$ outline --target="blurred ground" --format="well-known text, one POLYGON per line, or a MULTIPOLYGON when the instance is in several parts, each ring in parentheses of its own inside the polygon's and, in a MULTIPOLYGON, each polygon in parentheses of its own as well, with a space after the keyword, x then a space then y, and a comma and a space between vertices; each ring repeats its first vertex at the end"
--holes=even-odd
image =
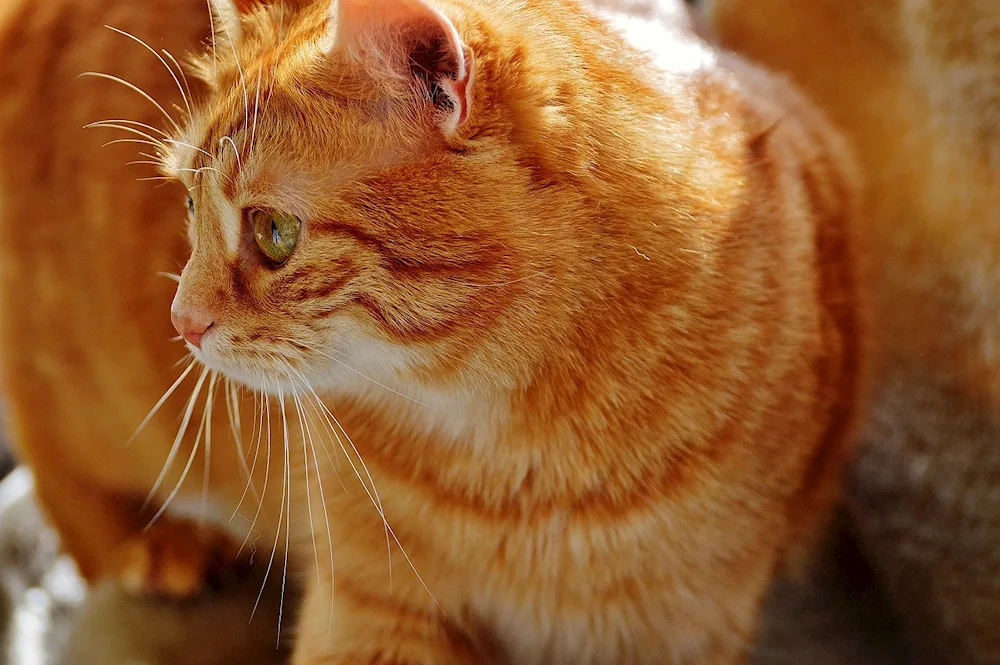
MULTIPOLYGON (((0 665, 277 665, 286 661, 285 653, 277 648, 277 629, 278 584, 269 584, 259 610, 251 621, 250 616, 259 588, 258 579, 232 591, 215 593, 196 602, 180 603, 135 600, 109 584, 87 591, 70 560, 59 553, 57 537, 47 527, 33 497, 31 473, 19 467, 0 484, 0 629, 4 638, 0 644, 0 665)), ((286 613, 285 631, 292 633, 286 613)))

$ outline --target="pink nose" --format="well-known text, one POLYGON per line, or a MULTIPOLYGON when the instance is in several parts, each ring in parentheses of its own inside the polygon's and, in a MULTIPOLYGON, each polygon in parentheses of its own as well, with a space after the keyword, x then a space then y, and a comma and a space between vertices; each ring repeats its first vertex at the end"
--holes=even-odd
POLYGON ((179 312, 175 310, 171 310, 171 320, 178 333, 188 342, 195 347, 200 349, 203 335, 211 328, 214 323, 211 316, 206 312, 192 310, 190 311, 179 312))

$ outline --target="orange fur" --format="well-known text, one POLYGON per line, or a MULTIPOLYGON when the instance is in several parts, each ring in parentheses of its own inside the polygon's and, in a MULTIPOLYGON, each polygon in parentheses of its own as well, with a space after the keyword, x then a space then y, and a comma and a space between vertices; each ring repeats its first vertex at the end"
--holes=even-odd
MULTIPOLYGON (((667 30, 661 42, 678 49, 660 70, 596 14, 563 0, 476 1, 346 0, 332 18, 328 2, 229 7, 217 15, 216 50, 197 60, 194 111, 156 155, 193 196, 192 247, 173 304, 176 320, 198 313, 214 321, 195 350, 201 391, 221 390, 217 372, 270 395, 240 401, 242 446, 225 445, 225 411, 196 409, 153 505, 165 503, 189 454, 192 468, 178 496, 197 502, 210 444, 209 504, 246 515, 276 568, 308 571, 294 663, 739 663, 752 635, 760 599, 785 552, 808 539, 832 498, 860 384, 862 326, 855 303, 852 170, 835 134, 793 89, 740 61, 722 59, 678 31, 667 30), (263 262, 243 211, 270 207, 304 219, 301 240, 288 262, 276 269, 263 262)), ((166 342, 169 284, 152 276, 183 256, 181 190, 130 182, 122 144, 100 154, 78 127, 102 116, 157 122, 145 99, 70 81, 74 69, 106 68, 126 40, 95 28, 103 20, 150 38, 168 31, 171 49, 183 50, 204 33, 197 2, 106 6, 24 0, 9 10, 0 40, 0 154, 19 156, 17 168, 0 168, 4 233, 0 338, 17 439, 37 474, 42 498, 86 573, 100 575, 112 551, 140 525, 134 509, 167 458, 182 403, 172 397, 128 450, 116 448, 172 379, 180 350, 166 342), (53 65, 39 73, 25 65, 48 54, 53 65), (37 405, 48 404, 60 418, 38 418, 37 405), (180 26, 157 23, 168 12, 180 26)), ((151 56, 121 72, 161 101, 180 99, 178 89, 151 56)))
POLYGON ((703 28, 725 46, 789 76, 818 103, 852 143, 867 181, 864 205, 871 223, 865 233, 872 254, 871 289, 878 325, 874 332, 877 367, 873 378, 878 397, 869 408, 874 425, 857 475, 856 522, 921 656, 945 662, 992 663, 1000 658, 996 627, 1000 619, 1000 577, 984 559, 1000 542, 998 515, 992 496, 997 486, 996 423, 1000 422, 1000 281, 1000 178, 1000 4, 992 0, 881 0, 857 4, 822 0, 714 0, 700 3, 696 13, 703 28))

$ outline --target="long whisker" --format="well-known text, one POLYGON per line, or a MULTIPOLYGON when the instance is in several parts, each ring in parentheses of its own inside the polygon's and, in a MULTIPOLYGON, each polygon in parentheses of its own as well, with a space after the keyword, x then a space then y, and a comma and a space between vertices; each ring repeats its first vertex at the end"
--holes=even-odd
POLYGON ((346 363, 310 345, 291 338, 279 337, 278 340, 307 349, 343 366, 350 371, 367 380, 377 386, 387 391, 428 409, 435 410, 432 406, 422 402, 412 397, 383 384, 359 371, 346 363))
POLYGON ((135 439, 139 435, 152 419, 163 405, 192 371, 196 364, 195 358, 189 354, 190 362, 187 367, 174 383, 168 389, 148 413, 133 433, 127 440, 126 444, 131 444, 135 439))
MULTIPOLYGON (((239 75, 243 91, 244 103, 244 126, 249 122, 249 95, 247 87, 243 68, 240 62, 236 48, 236 43, 225 22, 223 22, 222 27, 226 34, 227 40, 230 46, 239 75)), ((237 154, 239 160, 239 153, 234 143, 233 147, 237 154)), ((213 49, 215 48, 213 41, 213 49)))
POLYGON ((212 43, 213 65, 213 77, 214 83, 217 87, 218 77, 217 43, 215 21, 215 12, 213 7, 212 0, 206 0, 210 21, 210 28, 212 43))
MULTIPOLYGON (((327 551, 330 556, 330 614, 327 629, 328 633, 333 630, 333 606, 337 588, 335 568, 333 557, 333 536, 330 526, 330 513, 327 507, 326 498, 326 493, 323 489, 323 475, 320 471, 319 457, 316 453, 316 444, 313 439, 312 428, 308 427, 309 416, 303 412, 301 397, 293 393, 292 395, 295 399, 295 408, 299 415, 299 423, 306 422, 302 443, 303 453, 305 457, 306 479, 306 500, 309 501, 309 453, 305 450, 306 439, 308 439, 313 458, 313 467, 316 471, 316 483, 319 488, 319 497, 320 503, 323 507, 323 515, 326 521, 326 531, 327 551)), ((316 559, 316 582, 322 582, 319 569, 319 555, 316 545, 316 528, 312 520, 312 507, 309 511, 309 526, 313 533, 313 553, 316 559)), ((289 370, 294 371, 290 365, 286 362, 289 370)))
POLYGON ((358 459, 370 482, 377 501, 376 505, 386 530, 400 550, 410 568, 439 610, 446 616, 446 613, 417 570, 408 554, 387 520, 379 497, 370 473, 359 451, 344 428, 311 387, 309 386, 310 391, 316 399, 323 412, 329 416, 344 435, 358 459))
MULTIPOLYGON (((316 445, 310 427, 309 434, 309 447, 312 451, 314 468, 316 469, 316 483, 319 488, 319 499, 323 507, 323 517, 326 522, 326 549, 330 557, 330 615, 326 626, 327 633, 333 630, 333 606, 337 593, 337 585, 336 566, 333 559, 333 531, 330 525, 330 513, 326 498, 326 493, 323 488, 323 475, 320 471, 319 462, 319 457, 316 453, 316 445)), ((307 421, 309 417, 305 416, 307 421)))
POLYGON ((165 110, 163 106, 147 93, 137 86, 119 77, 98 72, 84 72, 77 77, 94 77, 104 79, 118 83, 136 92, 156 107, 171 124, 179 135, 183 134, 181 128, 171 115, 165 110))
POLYGON ((229 33, 228 28, 225 24, 223 26, 227 33, 229 43, 240 78, 243 91, 244 103, 244 126, 249 122, 249 95, 243 68, 240 62, 234 41, 229 33))
MULTIPOLYGON (((174 65, 179 73, 184 84, 184 87, 186 91, 187 100, 192 100, 193 96, 191 90, 190 85, 183 68, 173 55, 166 49, 161 49, 161 53, 167 57, 174 65)), ((189 116, 190 114, 190 105, 189 107, 189 116)))
POLYGON ((84 126, 86 128, 106 126, 116 128, 120 125, 129 125, 141 128, 159 134, 164 138, 171 138, 168 134, 161 129, 150 124, 132 120, 124 119, 107 119, 109 120, 96 121, 84 126))
POLYGON ((173 70, 161 56, 156 51, 140 38, 128 32, 106 24, 105 27, 136 42, 145 48, 157 58, 169 72, 176 85, 183 99, 187 112, 188 117, 192 116, 192 111, 189 98, 179 79, 173 70))
POLYGON ((329 431, 333 433, 344 455, 369 498, 375 507, 382 520, 386 537, 387 551, 389 559, 389 572, 390 590, 392 585, 391 545, 390 534, 390 528, 386 519, 382 503, 373 479, 358 450, 336 418, 329 410, 309 384, 303 385, 313 395, 320 409, 320 414, 326 421, 329 431), (338 428, 343 432, 356 456, 369 482, 366 483, 359 470, 345 446, 337 430, 338 428))
MULTIPOLYGON (((334 459, 330 452, 330 450, 323 438, 319 438, 319 444, 342 489, 345 493, 348 491, 346 486, 340 475, 339 470, 340 466, 339 459, 334 459)), ((324 418, 316 406, 308 393, 309 387, 299 373, 300 378, 296 384, 302 386, 304 391, 302 396, 306 398, 305 404, 309 406, 315 416, 321 420, 320 425, 326 425, 329 430, 329 423, 323 423, 324 418)))
MULTIPOLYGON (((310 389, 310 385, 302 372, 295 369, 287 359, 281 358, 287 370, 290 380, 296 385, 301 387, 303 391, 303 396, 308 397, 308 392, 310 389)), ((328 447, 321 438, 320 444, 327 459, 330 463, 332 469, 337 477, 342 488, 346 493, 347 489, 339 473, 340 464, 331 455, 328 447)), ((322 418, 321 414, 311 402, 307 399, 306 403, 310 405, 315 415, 322 418)))
MULTIPOLYGON (((363 488, 382 519, 383 524, 386 534, 388 547, 390 536, 399 548, 405 559, 418 580, 441 611, 445 612, 413 564, 398 538, 388 523, 381 501, 370 472, 359 451, 343 427, 300 373, 297 373, 302 386, 311 393, 321 410, 321 414, 326 421, 329 429, 334 435, 363 488), (344 434, 364 472, 371 486, 370 490, 343 444, 337 429, 344 434)), ((391 588, 392 572, 390 547, 389 552, 390 556, 389 575, 391 588)), ((289 364, 289 369, 294 370, 289 364)))
POLYGON ((207 417, 205 421, 205 448, 202 493, 202 507, 201 526, 204 526, 207 519, 208 499, 210 472, 211 452, 212 430, 212 412, 214 409, 215 385, 219 374, 213 373, 212 379, 209 385, 205 410, 207 417))
POLYGON ((271 434, 270 401, 267 395, 262 395, 263 401, 262 413, 264 417, 262 423, 267 426, 266 443, 267 448, 265 458, 265 473, 261 496, 258 506, 252 521, 250 531, 239 549, 240 554, 247 544, 263 508, 270 475, 271 457, 271 434))
POLYGON ((307 446, 308 442, 307 429, 303 416, 302 408, 299 397, 293 391, 292 395, 301 436, 303 449, 305 483, 307 503, 307 511, 308 515, 316 569, 317 582, 320 582, 320 568, 313 513, 311 497, 311 488, 308 459, 309 461, 307 446))
POLYGON ((200 175, 206 172, 213 172, 221 178, 223 178, 230 183, 235 184, 234 178, 226 174, 214 167, 210 166, 203 166, 197 169, 181 168, 176 170, 181 171, 188 171, 200 175))
POLYGON ((227 413, 232 437, 235 444, 237 453, 243 473, 247 476, 248 480, 252 480, 244 452, 242 426, 239 407, 239 397, 236 391, 236 387, 230 379, 226 378, 225 390, 227 413))
MULTIPOLYGON (((143 530, 149 530, 166 511, 183 486, 192 467, 199 451, 201 442, 206 430, 207 423, 210 419, 210 415, 213 404, 207 400, 192 449, 181 475, 170 494, 143 530)), ((208 392, 210 399, 213 395, 213 389, 218 376, 216 372, 211 372, 211 380, 208 392)))
POLYGON ((263 432, 264 422, 263 424, 264 413, 263 400, 266 400, 266 396, 262 394, 256 394, 254 404, 254 432, 251 433, 251 438, 255 440, 254 449, 254 457, 247 475, 247 481, 244 490, 233 514, 230 518, 231 522, 238 513, 249 491, 253 488, 253 493, 260 506, 262 502, 262 497, 257 494, 253 481, 254 473, 256 468, 260 450, 262 446, 263 432))
POLYGON ((196 175, 201 175, 207 171, 212 171, 224 177, 232 183, 232 180, 213 167, 208 166, 204 166, 197 169, 184 167, 175 167, 173 170, 180 172, 187 172, 192 173, 196 175))
POLYGON ((141 139, 123 138, 109 141, 101 145, 101 149, 111 145, 128 143, 148 145, 162 150, 162 146, 155 142, 141 139))
POLYGON ((230 143, 235 154, 240 172, 242 172, 243 168, 240 153, 235 143, 231 137, 227 135, 219 139, 219 143, 222 144, 222 149, 224 149, 226 140, 230 143))
POLYGON ((288 498, 286 505, 286 520, 284 562, 279 607, 277 638, 276 646, 280 646, 280 638, 286 590, 288 569, 288 560, 290 545, 290 538, 291 518, 290 514, 291 502, 291 487, 290 446, 284 400, 282 400, 282 416, 285 435, 285 476, 288 480, 287 494, 288 498))
MULTIPOLYGON (((285 462, 282 469, 282 486, 281 503, 279 507, 279 517, 271 554, 260 590, 251 613, 251 622, 256 612, 263 594, 275 557, 286 510, 286 498, 291 499, 288 495, 287 437, 287 420, 285 419, 282 424, 285 441, 285 462)), ((284 415, 284 394, 279 391, 278 399, 282 414, 284 415)), ((280 640, 281 609, 279 609, 278 632, 278 639, 280 640)), ((284 592, 284 583, 281 597, 283 602, 284 592)), ((285 525, 286 533, 289 527, 285 525)))
POLYGON ((104 129, 115 129, 127 132, 140 137, 148 141, 153 145, 160 149, 167 150, 167 146, 160 140, 139 129, 125 125, 121 125, 107 122, 96 122, 84 126, 85 129, 97 128, 104 129))
POLYGON ((208 367, 204 367, 192 393, 187 402, 181 423, 165 462, 157 479, 143 503, 142 510, 146 510, 158 491, 171 467, 179 450, 182 439, 187 430, 194 411, 196 400, 209 373, 208 367))
POLYGON ((158 271, 156 274, 159 276, 169 279, 178 283, 181 281, 181 276, 175 273, 163 271, 158 271))
MULTIPOLYGON (((269 85, 268 95, 265 101, 263 115, 266 115, 274 93, 278 72, 282 58, 275 58, 275 63, 272 72, 271 79, 269 85)), ((279 13, 279 36, 284 40, 284 5, 280 4, 278 9, 279 13)))
POLYGON ((252 156, 255 146, 256 132, 260 107, 260 98, 262 73, 261 71, 258 76, 255 101, 254 107, 253 122, 248 153, 248 158, 252 156))
POLYGON ((168 144, 186 147, 200 153, 209 158, 215 160, 215 155, 203 149, 186 142, 175 139, 169 139, 163 139, 168 144))
MULTIPOLYGON (((319 442, 319 446, 322 450, 342 489, 346 493, 348 490, 339 472, 340 465, 338 459, 334 459, 324 438, 317 435, 319 442)), ((320 421, 320 425, 326 425, 326 429, 329 430, 329 424, 324 422, 323 416, 313 402, 310 394, 308 394, 308 384, 304 383, 304 379, 299 379, 296 383, 304 388, 302 395, 305 399, 305 404, 309 406, 312 412, 320 421)), ((315 446, 313 448, 315 454, 315 446)), ((317 470, 319 467, 317 462, 317 470)), ((327 519, 328 524, 330 519, 327 519)))

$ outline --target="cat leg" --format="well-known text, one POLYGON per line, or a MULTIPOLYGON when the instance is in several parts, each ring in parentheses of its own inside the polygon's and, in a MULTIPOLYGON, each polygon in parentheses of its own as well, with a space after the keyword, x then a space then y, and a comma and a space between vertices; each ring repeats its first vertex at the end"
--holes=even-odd
POLYGON ((117 548, 141 528, 139 504, 119 494, 70 473, 61 473, 45 464, 35 464, 33 470, 36 496, 50 522, 59 534, 61 546, 75 561, 83 577, 89 582, 94 582, 107 574, 117 548))
POLYGON ((164 515, 148 529, 149 516, 141 514, 141 501, 79 478, 69 473, 57 473, 46 464, 34 467, 36 494, 50 521, 60 535, 62 547, 75 561, 83 577, 90 583, 108 577, 117 580, 127 591, 182 597, 194 596, 207 586, 217 586, 243 571, 245 565, 237 561, 238 547, 229 534, 214 526, 200 527, 194 523, 164 515))
POLYGON ((133 593, 184 598, 196 596, 206 588, 220 588, 228 583, 242 578, 249 570, 248 562, 239 558, 240 548, 233 538, 220 528, 164 515, 152 525, 128 537, 116 551, 110 567, 110 574, 127 591, 133 593))
POLYGON ((402 595, 384 593, 370 594, 338 578, 331 614, 331 586, 317 582, 316 576, 312 576, 299 617, 298 640, 291 665, 487 665, 492 661, 457 627, 446 620, 424 592, 421 605, 409 604, 402 595))

